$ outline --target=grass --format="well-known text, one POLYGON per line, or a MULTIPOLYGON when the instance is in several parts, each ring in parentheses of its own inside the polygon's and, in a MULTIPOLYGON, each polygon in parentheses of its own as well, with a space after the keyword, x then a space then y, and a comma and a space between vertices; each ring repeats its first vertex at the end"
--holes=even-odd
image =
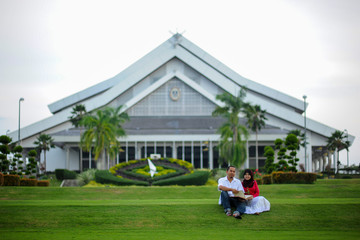
POLYGON ((360 239, 360 179, 347 179, 345 180, 318 180, 315 184, 307 185, 260 185, 260 193, 271 202, 271 211, 258 216, 252 215, 245 215, 241 221, 227 216, 217 204, 219 193, 215 186, 187 187, 128 187, 68 188, 50 187, 46 188, 34 187, 0 187, 0 233, 1 239, 133 239, 226 239, 232 236, 237 238, 268 239, 360 239))

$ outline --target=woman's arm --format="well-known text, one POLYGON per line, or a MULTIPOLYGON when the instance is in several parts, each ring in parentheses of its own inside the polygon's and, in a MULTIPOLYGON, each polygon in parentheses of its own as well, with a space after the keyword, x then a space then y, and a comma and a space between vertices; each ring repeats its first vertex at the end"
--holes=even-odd
POLYGON ((254 190, 253 194, 252 194, 254 198, 258 196, 259 196, 259 190, 256 180, 254 180, 254 184, 253 189, 254 187, 253 191, 254 190))

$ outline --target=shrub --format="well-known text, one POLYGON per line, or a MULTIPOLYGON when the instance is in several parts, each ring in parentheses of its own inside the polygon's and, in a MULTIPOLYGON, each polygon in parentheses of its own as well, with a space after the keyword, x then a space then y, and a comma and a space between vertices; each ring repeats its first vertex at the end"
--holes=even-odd
POLYGON ((24 179, 20 179, 20 186, 37 186, 37 180, 35 179, 30 179, 22 178, 24 179))
POLYGON ((0 186, 3 186, 4 182, 4 178, 2 173, 0 171, 0 186))
POLYGON ((46 187, 50 185, 50 181, 48 180, 38 180, 37 182, 37 186, 41 186, 46 187))
POLYGON ((272 177, 269 173, 268 175, 263 175, 262 178, 262 183, 265 184, 272 184, 272 177))
POLYGON ((290 183, 309 184, 313 183, 315 182, 317 177, 315 173, 297 172, 299 173, 291 172, 273 172, 272 175, 272 179, 273 183, 283 184, 284 183, 288 184, 290 183))
POLYGON ((2 185, 7 186, 19 186, 20 184, 20 177, 17 175, 4 175, 4 184, 2 185))
POLYGON ((262 185, 263 184, 262 179, 263 178, 255 178, 254 180, 258 183, 256 184, 262 185))
POLYGON ((142 181, 131 180, 117 177, 112 174, 107 170, 97 170, 95 173, 95 178, 96 182, 104 184, 124 185, 134 185, 147 186, 149 185, 148 182, 142 181))
POLYGON ((205 185, 208 180, 210 173, 209 171, 196 171, 193 173, 176 177, 157 181, 153 182, 153 185, 163 186, 168 185, 183 185, 181 186, 190 185, 205 185))
POLYGON ((95 175, 96 169, 88 169, 88 170, 77 175, 77 180, 79 185, 82 186, 87 184, 91 181, 95 180, 95 175))
POLYGON ((58 180, 71 179, 76 179, 76 173, 73 171, 72 171, 65 169, 56 169, 55 172, 56 177, 58 180))

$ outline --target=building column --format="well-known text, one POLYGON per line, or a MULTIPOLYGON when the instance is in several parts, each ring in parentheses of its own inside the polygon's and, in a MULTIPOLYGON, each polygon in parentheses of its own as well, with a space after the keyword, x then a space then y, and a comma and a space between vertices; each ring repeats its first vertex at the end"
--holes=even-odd
POLYGON ((209 141, 209 148, 208 146, 209 152, 209 168, 212 170, 214 168, 213 163, 213 150, 212 141, 209 141))
POLYGON ((166 143, 164 140, 163 150, 164 154, 163 152, 163 158, 166 158, 166 143))
POLYGON ((200 168, 203 169, 203 149, 202 146, 203 148, 203 143, 204 142, 200 141, 200 168))
POLYGON ((185 145, 184 147, 185 144, 183 140, 182 142, 182 159, 184 162, 185 158, 185 145))
POLYGON ((175 141, 173 141, 172 157, 173 158, 175 158, 176 160, 177 156, 177 151, 175 141))
POLYGON ((66 145, 65 147, 66 151, 66 162, 65 169, 70 170, 70 155, 69 157, 70 153, 70 147, 66 145))
POLYGON ((79 160, 79 169, 81 173, 83 170, 83 153, 81 145, 79 148, 80 157, 79 160))
MULTIPOLYGON (((127 163, 129 159, 127 158, 129 158, 128 147, 128 141, 126 141, 126 161, 127 163)), ((119 163, 119 162, 118 161, 118 163, 119 163)))
POLYGON ((191 163, 194 167, 194 143, 195 142, 191 141, 191 163))

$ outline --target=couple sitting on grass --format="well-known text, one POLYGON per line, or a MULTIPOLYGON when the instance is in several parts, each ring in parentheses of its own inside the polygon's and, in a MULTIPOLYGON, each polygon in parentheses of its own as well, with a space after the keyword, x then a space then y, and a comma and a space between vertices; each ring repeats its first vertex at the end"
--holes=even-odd
POLYGON ((241 214, 254 214, 258 215, 262 212, 270 210, 270 204, 268 200, 261 196, 259 196, 259 189, 257 183, 253 177, 253 172, 249 169, 245 169, 243 177, 244 179, 242 183, 239 179, 235 178, 235 166, 229 166, 226 172, 227 176, 219 179, 218 182, 218 189, 221 193, 219 201, 219 205, 223 205, 226 216, 232 216, 236 218, 241 219, 241 214), (251 196, 247 196, 246 200, 240 197, 234 195, 241 195, 240 192, 245 193, 251 196), (237 209, 232 213, 231 210, 232 205, 237 209))

